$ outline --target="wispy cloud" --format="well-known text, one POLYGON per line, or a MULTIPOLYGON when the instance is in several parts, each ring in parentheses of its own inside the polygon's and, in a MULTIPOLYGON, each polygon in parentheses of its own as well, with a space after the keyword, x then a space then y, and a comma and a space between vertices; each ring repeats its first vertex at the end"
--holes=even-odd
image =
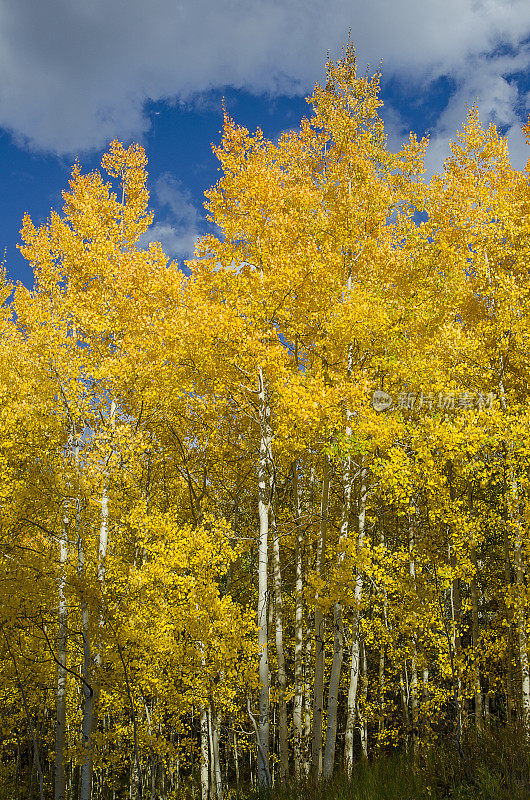
POLYGON ((142 237, 141 244, 145 246, 152 242, 160 242, 165 253, 171 258, 179 259, 190 258, 193 254, 196 240, 202 232, 201 225, 203 221, 201 214, 195 206, 190 192, 177 178, 167 171, 159 177, 154 188, 154 197, 160 212, 160 220, 154 223, 142 237))

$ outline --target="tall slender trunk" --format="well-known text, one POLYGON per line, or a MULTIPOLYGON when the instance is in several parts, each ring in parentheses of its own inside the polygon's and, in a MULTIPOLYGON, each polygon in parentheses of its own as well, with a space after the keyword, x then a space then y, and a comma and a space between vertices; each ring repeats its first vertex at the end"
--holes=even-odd
MULTIPOLYGON (((101 646, 102 648, 101 634, 104 623, 103 609, 99 612, 98 631, 92 663, 87 665, 87 659, 90 663, 90 644, 88 636, 88 610, 86 606, 82 611, 82 615, 86 614, 86 631, 83 623, 84 653, 85 669, 91 677, 85 679, 92 684, 93 690, 89 697, 85 696, 85 701, 82 730, 82 737, 84 753, 81 776, 81 785, 80 800, 90 800, 92 789, 93 759, 93 734, 97 724, 97 709, 99 698, 99 673, 102 661, 101 646)), ((97 575, 100 591, 104 591, 106 564, 106 558, 108 543, 108 502, 107 487, 105 486, 102 491, 101 510, 101 520, 98 549, 98 556, 97 575)))
POLYGON ((525 602, 522 595, 525 587, 525 566, 523 556, 523 532, 519 514, 518 491, 517 481, 514 476, 512 483, 512 500, 513 506, 512 517, 516 529, 514 547, 514 555, 516 579, 516 584, 518 591, 518 601, 517 624, 519 656, 521 671, 521 717, 526 737, 530 739, 530 669, 526 628, 525 602))
POLYGON ((200 732, 201 736, 200 740, 201 744, 200 755, 201 797, 201 800, 208 800, 209 796, 209 742, 208 719, 207 711, 205 705, 201 705, 200 710, 200 732))
POLYGON ((312 620, 308 613, 307 622, 304 673, 304 700, 303 723, 302 756, 302 764, 304 777, 308 777, 310 772, 310 750, 312 705, 311 690, 311 674, 312 658, 313 638, 311 634, 311 626, 312 620))
MULTIPOLYGON (((333 657, 328 697, 328 711, 324 761, 324 779, 329 779, 333 772, 335 755, 337 724, 337 710, 341 668, 342 668, 343 652, 342 605, 337 601, 334 605, 334 630, 333 657)), ((339 554, 338 558, 339 564, 343 561, 344 554, 343 549, 348 536, 351 499, 351 460, 349 456, 345 462, 343 474, 343 497, 339 538, 339 554)), ((346 431, 346 437, 351 436, 351 428, 347 424, 346 431)))
POLYGON ((405 670, 405 666, 403 666, 400 671, 400 696, 405 727, 407 734, 406 748, 408 753, 408 733, 410 730, 410 718, 408 704, 409 697, 408 696, 408 682, 406 687, 405 685, 404 674, 405 670))
MULTIPOLYGON (((314 628, 314 614, 308 611, 307 619, 304 671, 304 710, 303 733, 303 768, 305 777, 309 777, 311 766, 311 740, 312 718, 312 687, 311 683, 314 644, 314 638, 311 633, 314 628)), ((311 465, 307 503, 307 511, 308 519, 312 520, 315 503, 315 468, 311 465)), ((307 545, 307 564, 313 564, 313 541, 310 535, 307 545)))
POLYGON ((144 705, 148 727, 150 755, 150 784, 151 800, 155 800, 157 776, 157 761, 152 743, 153 739, 153 735, 151 723, 151 717, 147 703, 144 698, 144 705))
MULTIPOLYGON (((507 722, 511 722, 513 715, 514 686, 513 669, 513 626, 510 618, 507 630, 506 645, 506 710, 507 722)), ((504 566, 504 576, 506 591, 512 582, 512 568, 510 554, 509 527, 508 520, 509 513, 508 508, 508 504, 505 500, 503 512, 504 521, 503 528, 504 566)), ((506 477, 506 461, 504 461, 504 497, 508 499, 508 493, 506 477)), ((506 449, 503 454, 506 455, 506 449)))
POLYGON ((274 511, 272 511, 271 519, 272 525, 272 559, 274 594, 275 628, 275 639, 278 669, 279 698, 278 703, 279 738, 280 761, 279 766, 280 780, 286 778, 289 773, 287 708, 286 697, 287 683, 283 642, 282 592, 282 582, 279 538, 274 511))
POLYGON ((239 797, 240 787, 240 776, 239 757, 237 739, 236 733, 234 729, 232 731, 232 748, 234 760, 234 764, 236 783, 236 796, 239 797))
MULTIPOLYGON (((379 658, 378 692, 379 696, 378 733, 377 747, 380 748, 385 728, 385 722, 386 698, 384 676, 385 678, 386 652, 386 645, 388 633, 388 597, 385 585, 383 588, 383 618, 384 626, 380 643, 379 658)), ((382 548, 386 548, 385 536, 384 533, 383 520, 381 519, 380 524, 381 528, 380 535, 380 543, 382 548)))
MULTIPOLYGON (((478 585, 477 580, 478 568, 478 564, 475 544, 473 544, 470 553, 470 558, 474 569, 474 573, 470 582, 470 592, 472 619, 472 643, 473 653, 472 676, 474 693, 475 713, 475 725, 478 733, 482 733, 483 729, 483 709, 479 655, 479 626, 478 603, 478 585)), ((468 486, 468 503, 469 513, 473 515, 473 494, 471 482, 468 486)))
MULTIPOLYGON (((81 783, 80 800, 90 800, 92 788, 93 760, 93 735, 97 725, 97 717, 100 688, 99 683, 99 674, 102 662, 102 631, 105 623, 103 605, 103 598, 105 586, 107 550, 108 549, 109 515, 108 487, 106 482, 103 487, 101 499, 101 517, 98 546, 97 580, 101 597, 100 609, 98 621, 98 629, 93 658, 90 659, 90 644, 88 628, 88 610, 86 606, 82 611, 82 615, 86 614, 86 628, 83 620, 84 661, 85 671, 91 676, 85 680, 92 685, 92 693, 88 692, 89 697, 85 696, 85 703, 82 727, 83 762, 81 773, 81 783)), ((112 430, 115 425, 116 404, 114 398, 111 402, 109 418, 112 430)), ((79 539, 81 545, 79 551, 81 573, 84 574, 84 555, 81 539, 79 539)))
MULTIPOLYGON (((521 669, 521 698, 523 727, 527 738, 530 737, 530 671, 524 606, 519 596, 519 609, 517 615, 517 625, 519 657, 521 669)), ((522 551, 522 529, 519 516, 518 489, 513 463, 510 466, 510 492, 507 512, 507 516, 515 529, 514 554, 515 578, 516 586, 520 592, 524 584, 525 566, 523 562, 522 551)), ((503 412, 507 413, 507 406, 504 385, 504 375, 505 363, 502 353, 499 357, 498 381, 500 405, 503 412)), ((509 556, 508 525, 505 525, 504 547, 505 551, 505 575, 509 584, 511 581, 511 568, 509 556)), ((511 625, 508 634, 508 684, 513 681, 510 646, 511 642, 511 625)), ((508 695, 507 714, 510 718, 510 700, 508 695)), ((509 452, 513 455, 513 443, 509 444, 509 452)))
POLYGON ((81 617, 83 648, 83 691, 84 699, 81 738, 82 757, 79 800, 90 800, 92 771, 92 756, 91 752, 94 692, 92 687, 93 679, 92 659, 89 635, 89 614, 87 604, 84 595, 85 565, 84 551, 81 532, 79 525, 77 530, 78 560, 78 575, 82 593, 81 602, 81 617))
MULTIPOLYGON (((363 582, 362 574, 359 569, 356 576, 354 597, 355 601, 355 607, 353 613, 350 673, 347 707, 347 713, 344 750, 344 758, 347 775, 351 777, 353 766, 354 731, 356 710, 356 701, 359 675, 360 659, 360 638, 359 634, 360 614, 360 608, 362 596, 363 582)), ((361 468, 361 476, 358 515, 358 534, 357 545, 359 551, 363 548, 366 526, 367 480, 367 471, 363 464, 361 468)))
MULTIPOLYGON (((368 728, 366 715, 361 706, 357 695, 356 701, 357 717, 359 725, 361 744, 361 754, 364 759, 368 759, 368 728)), ((360 648, 360 656, 361 662, 360 669, 360 673, 362 684, 362 696, 364 703, 364 709, 366 706, 368 691, 367 664, 366 648, 363 641, 360 648)))
POLYGON ((64 499, 64 507, 63 524, 60 541, 60 561, 58 616, 57 659, 58 663, 57 680, 55 746, 55 800, 65 800, 66 791, 65 778, 65 752, 66 718, 67 678, 66 664, 67 660, 67 617, 68 611, 65 591, 66 583, 66 570, 68 555, 68 538, 69 522, 68 499, 64 499))
MULTIPOLYGON (((461 627, 461 614, 462 606, 460 586, 460 580, 457 576, 450 585, 451 596, 452 632, 452 643, 454 655, 454 662, 456 678, 456 686, 458 697, 460 697, 462 692, 461 667, 460 662, 462 649, 460 629, 461 627)), ((459 702, 457 709, 459 717, 458 724, 462 728, 462 710, 459 702)))
MULTIPOLYGON (((336 742, 338 696, 343 655, 342 605, 337 601, 334 605, 334 630, 333 657, 328 698, 328 711, 324 763, 324 779, 329 779, 333 773, 336 742)), ((351 500, 351 457, 347 457, 344 464, 343 477, 343 497, 339 538, 339 552, 338 559, 339 564, 343 561, 345 541, 348 537, 351 500)), ((351 343, 348 347, 347 366, 347 379, 351 379, 353 364, 353 348, 351 343)), ((345 434, 348 441, 352 433, 351 422, 351 412, 347 409, 345 434)), ((350 272, 347 284, 348 295, 351 292, 352 284, 350 272)), ((351 181, 348 188, 351 194, 351 181)))
POLYGON ((212 701, 211 708, 212 751, 213 775, 214 782, 213 793, 215 800, 222 800, 223 796, 223 791, 220 760, 219 745, 219 719, 217 710, 212 701))
MULTIPOLYGON (((314 622, 315 654, 315 665, 313 691, 313 727, 312 750, 312 770, 314 778, 319 778, 322 771, 322 743, 323 709, 324 663, 325 648, 324 629, 324 615, 319 602, 319 592, 315 596, 314 622)), ((324 569, 324 565, 328 516, 329 494, 329 459, 325 455, 323 466, 323 478, 319 533, 317 542, 316 563, 316 572, 318 577, 322 576, 324 569)))
POLYGON ((412 737, 413 756, 415 763, 418 759, 419 737, 419 713, 418 690, 417 652, 417 635, 415 631, 413 633, 413 649, 411 663, 410 697, 411 707, 412 737))
POLYGON ((333 623, 334 627, 333 658, 328 695, 328 713, 326 734, 324 756, 324 770, 323 768, 324 779, 328 780, 332 776, 334 765, 337 724, 337 710, 340 675, 343 653, 342 610, 341 603, 334 603, 334 614, 333 623))
POLYGON ((258 640, 260 657, 259 664, 259 712, 258 733, 259 737, 257 759, 258 757, 258 781, 260 789, 267 789, 270 785, 269 756, 269 679, 267 618, 268 572, 268 543, 270 491, 271 451, 270 407, 262 369, 259 370, 259 396, 260 445, 258 471, 258 504, 259 526, 258 565, 258 597, 257 618, 259 627, 258 640))
POLYGON ((296 531, 295 574, 295 608, 294 631, 294 687, 293 710, 293 729, 294 771, 296 781, 300 781, 302 772, 302 743, 303 739, 302 718, 303 696, 303 567, 302 559, 303 555, 303 533, 301 521, 301 512, 296 461, 292 468, 292 481, 296 531))
POLYGON ((473 671, 473 682, 475 709, 475 723, 477 732, 481 733, 483 730, 483 708, 479 656, 479 627, 478 604, 477 567, 477 560, 475 547, 471 548, 471 561, 474 567, 475 571, 470 583, 472 622, 473 671))
POLYGON ((209 773, 210 793, 210 800, 216 800, 216 786, 215 763, 212 720, 212 708, 209 704, 207 709, 208 729, 208 737, 210 757, 210 761, 209 765, 210 769, 209 773))
MULTIPOLYGON (((419 714, 418 691, 418 668, 417 670, 418 656, 416 614, 414 614, 414 625, 412 635, 412 654, 411 673, 410 690, 412 733, 413 759, 416 764, 418 758, 419 736, 419 714)), ((416 571, 414 555, 414 550, 416 543, 415 538, 415 523, 411 515, 409 519, 409 574, 413 585, 414 593, 417 594, 416 577, 416 571)), ((415 504, 416 514, 420 512, 415 504)))
MULTIPOLYGON (((461 671, 461 654, 462 650, 461 641, 461 615, 462 607, 460 585, 460 581, 459 577, 455 577, 451 583, 450 589, 452 636, 453 668, 454 668, 456 684, 456 694, 457 698, 461 697, 462 688, 461 671)), ((448 465, 449 469, 448 475, 449 491, 451 503, 455 502, 456 494, 453 479, 453 466, 450 460, 448 465)), ((449 543, 448 557, 452 568, 457 568, 457 563, 455 550, 449 543)), ((456 707, 458 729, 462 730, 462 712, 460 702, 457 702, 456 707)), ((451 532, 450 527, 447 530, 448 539, 450 540, 451 532)))

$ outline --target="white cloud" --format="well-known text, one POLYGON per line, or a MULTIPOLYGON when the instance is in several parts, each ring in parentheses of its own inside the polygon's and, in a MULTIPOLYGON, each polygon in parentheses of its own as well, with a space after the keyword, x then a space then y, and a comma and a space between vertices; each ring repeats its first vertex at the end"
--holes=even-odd
POLYGON ((501 130, 508 140, 511 161, 516 168, 523 169, 530 153, 525 153, 526 143, 520 127, 525 120, 529 109, 528 96, 521 96, 514 77, 517 73, 528 70, 530 66, 530 48, 524 45, 516 55, 485 59, 478 58, 470 59, 465 68, 457 78, 457 90, 453 93, 447 106, 438 119, 429 148, 426 164, 429 175, 439 169, 443 159, 450 154, 449 141, 456 139, 456 132, 466 120, 467 108, 477 102, 482 124, 486 126, 493 122, 501 130))
POLYGON ((160 242, 164 251, 168 257, 181 259, 192 257, 196 241, 200 234, 201 216, 194 204, 189 190, 177 179, 170 173, 166 172, 159 177, 155 185, 154 194, 162 219, 153 224, 141 238, 141 245, 146 246, 151 242, 160 242))
POLYGON ((528 65, 527 51, 520 47, 530 33, 530 4, 525 0, 375 0, 231 0, 88 0, 78 4, 69 0, 0 0, 0 125, 11 131, 18 141, 38 150, 69 154, 103 146, 111 137, 142 138, 150 124, 144 110, 146 100, 189 100, 201 92, 227 85, 256 92, 307 93, 322 75, 326 49, 336 52, 351 26, 361 70, 369 61, 374 69, 382 57, 384 77, 396 76, 421 92, 436 78, 444 74, 456 80, 458 89, 434 134, 442 143, 465 118, 465 101, 473 102, 473 92, 480 88, 486 104, 497 104, 496 113, 515 126, 517 97, 506 76, 528 65), (502 46, 516 55, 489 57, 502 46))
POLYGON ((192 231, 180 230, 178 227, 165 222, 157 222, 151 226, 149 230, 142 238, 142 244, 146 245, 152 242, 160 242, 163 252, 171 259, 188 259, 192 258, 194 252, 195 244, 198 238, 199 234, 192 231))

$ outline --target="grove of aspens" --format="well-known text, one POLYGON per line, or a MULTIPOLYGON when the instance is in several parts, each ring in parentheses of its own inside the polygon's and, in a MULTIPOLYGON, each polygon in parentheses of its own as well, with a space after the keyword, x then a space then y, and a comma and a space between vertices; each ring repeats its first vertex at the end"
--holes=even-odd
POLYGON ((530 173, 512 168, 505 139, 470 107, 440 172, 426 179, 424 162, 428 141, 411 135, 398 152, 390 151, 379 111, 379 72, 359 77, 354 48, 348 43, 308 99, 308 116, 274 142, 249 131, 225 114, 221 142, 213 148, 220 167, 219 183, 205 193, 212 233, 202 236, 184 270, 144 237, 151 223, 145 151, 140 145, 112 142, 97 171, 86 174, 76 161, 62 209, 37 226, 25 215, 19 249, 34 271, 33 289, 0 277, 0 795, 3 800, 224 800, 249 797, 522 797, 530 794, 530 173))

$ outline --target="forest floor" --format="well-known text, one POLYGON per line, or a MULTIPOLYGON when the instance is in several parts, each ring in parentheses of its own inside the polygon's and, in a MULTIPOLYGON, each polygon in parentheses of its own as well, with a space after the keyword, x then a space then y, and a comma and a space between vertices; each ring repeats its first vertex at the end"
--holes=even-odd
MULTIPOLYGON (((465 741, 463 749, 469 777, 453 742, 439 742, 419 752, 416 765, 411 754, 385 755, 356 763, 351 780, 343 773, 337 773, 330 782, 317 785, 311 784, 297 786, 287 783, 276 785, 272 793, 273 800, 530 800, 530 745, 519 730, 505 727, 465 741)), ((259 793, 253 793, 250 800, 257 800, 259 793)))

